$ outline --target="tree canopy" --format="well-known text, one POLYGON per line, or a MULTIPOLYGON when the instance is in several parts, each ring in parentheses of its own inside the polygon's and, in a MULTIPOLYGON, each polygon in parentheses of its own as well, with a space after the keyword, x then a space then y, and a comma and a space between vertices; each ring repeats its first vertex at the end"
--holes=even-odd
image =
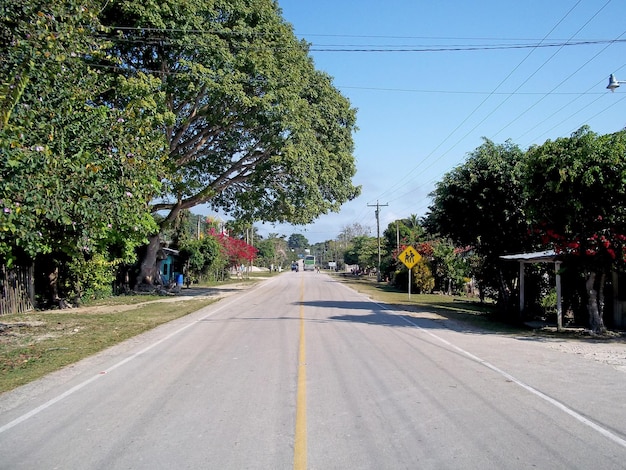
MULTIPOLYGON (((542 249, 554 249, 570 272, 577 270, 585 277, 586 302, 592 329, 597 332, 603 332, 603 290, 606 276, 611 270, 624 273, 626 262, 626 131, 600 136, 584 126, 572 135, 532 147, 525 152, 510 143, 496 145, 488 140, 471 154, 465 163, 446 175, 436 188, 426 223, 429 230, 451 238, 457 245, 470 247, 481 260, 477 266, 482 290, 491 283, 504 296, 513 289, 506 287, 505 282, 516 279, 514 266, 508 269, 510 276, 501 276, 508 268, 497 260, 500 255, 542 249)), ((570 282, 577 282, 570 275, 570 282)))
POLYGON ((164 185, 160 200, 152 209, 169 211, 166 220, 174 220, 179 211, 205 202, 239 219, 307 223, 358 195, 359 189, 350 182, 355 172, 352 135, 355 128, 355 112, 347 100, 332 86, 331 78, 315 69, 306 44, 296 38, 273 0, 242 0, 226 2, 167 0, 141 2, 121 0, 108 4, 102 15, 102 22, 109 27, 108 39, 114 44, 110 51, 123 65, 117 71, 129 77, 142 72, 159 78, 174 120, 165 130, 167 145, 164 185))
POLYGON ((151 239, 143 265, 154 271, 159 239, 153 235, 176 221, 180 211, 204 202, 248 224, 255 220, 306 223, 354 198, 361 191, 351 183, 355 172, 352 135, 355 130, 355 111, 334 86, 330 76, 315 69, 306 43, 297 39, 273 0, 241 0, 226 2, 200 0, 126 1, 67 0, 55 1, 0 0, 0 144, 3 151, 1 200, 0 261, 10 264, 21 257, 27 261, 48 254, 55 264, 76 256, 88 259, 98 252, 110 260, 131 261, 137 246, 151 239))
POLYGON ((353 238, 348 248, 344 254, 344 260, 346 264, 353 265, 358 265, 363 270, 377 267, 378 253, 378 245, 377 238, 363 235, 360 235, 353 238))
POLYGON ((294 250, 299 250, 301 251, 309 247, 309 241, 303 234, 294 233, 288 237, 287 244, 288 248, 294 250))
POLYGON ((534 222, 534 228, 542 237, 544 244, 553 246, 560 252, 584 257, 588 266, 606 268, 614 267, 621 270, 625 268, 626 214, 626 131, 605 135, 597 135, 584 126, 570 137, 546 142, 529 150, 526 160, 525 181, 524 187, 529 203, 528 207, 530 219, 534 222))
POLYGON ((481 256, 483 265, 478 274, 483 288, 491 288, 505 296, 511 289, 505 285, 512 282, 517 272, 513 268, 507 277, 502 277, 503 268, 499 258, 502 254, 523 252, 533 247, 533 241, 527 236, 528 228, 525 212, 527 206, 524 196, 521 174, 524 154, 518 146, 510 142, 499 145, 485 138, 482 145, 468 154, 466 162, 445 175, 432 194, 433 201, 424 223, 430 232, 450 239, 458 246, 471 246, 475 252, 481 256))
POLYGON ((624 272, 626 265, 626 137, 626 131, 605 135, 597 135, 585 126, 567 138, 560 138, 529 149, 526 157, 525 182, 524 186, 528 201, 528 211, 535 232, 540 235, 545 246, 556 250, 569 265, 580 268, 586 279, 587 306, 592 329, 599 334, 605 330, 603 315, 604 302, 603 293, 605 277, 612 270, 624 272))
POLYGON ((0 222, 0 260, 8 265, 21 260, 50 255, 47 269, 54 270, 60 262, 82 271, 95 255, 109 262, 130 261, 135 255, 135 250, 156 227, 147 205, 159 189, 160 155, 165 143, 159 128, 161 118, 157 110, 164 97, 155 86, 158 82, 145 76, 127 78, 111 75, 93 64, 106 58, 105 45, 95 37, 100 28, 94 2, 61 1, 37 4, 21 0, 9 2, 2 0, 0 4, 2 51, 0 62, 0 109, 2 114, 0 145, 3 157, 0 161, 0 203, 3 212, 0 222), (105 96, 120 97, 118 106, 112 106, 105 96))

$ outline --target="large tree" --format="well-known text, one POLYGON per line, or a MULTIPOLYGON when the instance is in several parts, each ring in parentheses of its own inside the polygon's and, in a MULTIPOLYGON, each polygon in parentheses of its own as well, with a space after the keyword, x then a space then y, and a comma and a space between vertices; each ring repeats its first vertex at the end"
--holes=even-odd
POLYGON ((429 232, 450 239, 458 246, 471 246, 476 254, 480 256, 482 263, 477 276, 482 290, 490 289, 499 294, 499 299, 507 305, 517 271, 513 269, 506 270, 499 258, 502 254, 523 252, 532 248, 532 241, 527 236, 527 225, 524 211, 525 203, 521 176, 523 153, 519 147, 510 142, 499 145, 485 138, 483 144, 470 153, 466 162, 445 175, 432 194, 433 202, 424 223, 429 232))
POLYGON ((378 242, 376 237, 371 237, 363 235, 359 235, 353 239, 348 249, 344 253, 344 260, 346 264, 357 265, 362 269, 368 269, 377 267, 378 263, 378 242))
MULTIPOLYGON (((148 210, 148 203, 159 188, 159 158, 165 141, 157 131, 160 121, 157 111, 160 94, 154 86, 159 84, 145 75, 127 79, 110 75, 100 66, 105 59, 104 43, 97 39, 99 2, 69 0, 44 2, 32 2, 24 0, 0 0, 0 108, 2 115, 0 126, 0 206, 0 263, 35 262, 37 269, 50 279, 51 297, 57 297, 56 288, 60 269, 70 270, 68 276, 83 279, 87 270, 102 268, 111 276, 113 264, 132 259, 137 245, 145 243, 147 234, 155 230, 155 226, 148 210), (117 106, 111 106, 109 99, 122 95, 117 106)), ((80 297, 82 288, 77 281, 69 290, 80 297)))
POLYGON ((612 269, 624 272, 626 265, 626 131, 605 135, 597 135, 584 126, 570 137, 556 139, 530 149, 526 159, 525 182, 529 215, 547 247, 556 249, 570 266, 581 269, 585 276, 590 327, 597 333, 604 332, 603 310, 604 302, 603 290, 606 276, 612 269))
POLYGON ((370 227, 361 224, 357 222, 347 225, 342 226, 341 231, 337 239, 345 243, 350 243, 354 238, 362 236, 368 236, 372 233, 370 227))
MULTIPOLYGON (((168 144, 166 152, 167 171, 163 175, 163 193, 152 209, 166 213, 163 224, 174 223, 180 210, 207 203, 240 219, 300 223, 307 223, 358 195, 360 189, 351 185, 355 170, 352 134, 355 124, 355 111, 347 100, 334 88, 330 77, 316 70, 304 42, 297 40, 290 25, 283 20, 276 2, 271 0, 235 0, 227 1, 187 0, 111 1, 104 10, 102 21, 111 28, 109 36, 115 45, 110 52, 124 63, 118 71, 130 76, 141 72, 159 77, 175 120, 165 131, 168 144)), ((154 259, 159 243, 158 235, 153 238, 142 267, 141 280, 149 282, 154 278, 154 259)))
POLYGON ((304 235, 296 233, 292 233, 294 234, 290 235, 287 241, 287 245, 289 249, 295 250, 299 253, 302 253, 305 249, 309 248, 309 241, 304 235))

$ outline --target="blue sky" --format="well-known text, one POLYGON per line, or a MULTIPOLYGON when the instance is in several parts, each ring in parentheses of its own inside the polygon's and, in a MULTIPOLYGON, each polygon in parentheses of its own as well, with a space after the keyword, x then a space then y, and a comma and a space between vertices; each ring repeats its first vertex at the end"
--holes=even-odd
POLYGON ((336 238, 345 226, 357 223, 370 228, 372 237, 376 235, 375 203, 389 204, 381 209, 381 232, 391 221, 411 215, 425 216, 430 201, 428 195, 443 175, 464 162, 468 154, 482 143, 483 135, 499 144, 509 139, 523 148, 569 135, 584 124, 599 134, 611 133, 626 127, 626 83, 613 94, 606 89, 611 72, 626 82, 626 0, 483 1, 451 0, 408 1, 394 0, 278 0, 285 20, 292 24, 297 36, 309 41, 316 67, 334 77, 334 84, 358 111, 355 155, 358 167, 354 183, 362 186, 362 196, 342 206, 340 213, 321 216, 314 224, 303 226, 255 224, 261 235, 301 233, 312 243, 336 238))

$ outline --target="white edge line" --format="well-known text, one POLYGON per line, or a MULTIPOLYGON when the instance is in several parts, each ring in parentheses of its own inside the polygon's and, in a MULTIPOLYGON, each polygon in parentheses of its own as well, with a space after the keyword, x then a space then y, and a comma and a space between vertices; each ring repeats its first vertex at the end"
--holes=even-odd
POLYGON ((199 322, 204 320, 219 311, 229 306, 236 301, 250 294, 258 289, 262 286, 267 284, 268 281, 262 281, 259 285, 254 287, 250 290, 213 310, 208 314, 194 321, 171 333, 141 350, 120 361, 96 375, 86 380, 28 412, 0 427, 0 434, 1 434, 52 406, 58 402, 64 399, 105 375, 144 354, 155 347, 177 335, 199 322))
POLYGON ((433 333, 419 326, 410 320, 404 315, 400 313, 400 317, 405 321, 418 329, 480 364, 488 368, 540 398, 554 406, 572 417, 581 423, 591 428, 597 432, 621 446, 626 448, 626 441, 617 435, 597 424, 573 410, 564 404, 529 385, 525 383, 490 363, 455 345, 433 333))
MULTIPOLYGON (((554 406, 572 417, 581 423, 591 428, 600 434, 626 449, 626 440, 599 425, 578 413, 564 404, 527 384, 479 357, 453 344, 428 330, 421 327, 412 321, 404 314, 400 313, 399 316, 406 322, 415 327, 422 332, 427 334, 476 362, 488 368, 540 398, 554 406)), ((388 311, 396 311, 389 308, 385 305, 375 301, 342 283, 339 284, 357 293, 382 309, 388 311)))

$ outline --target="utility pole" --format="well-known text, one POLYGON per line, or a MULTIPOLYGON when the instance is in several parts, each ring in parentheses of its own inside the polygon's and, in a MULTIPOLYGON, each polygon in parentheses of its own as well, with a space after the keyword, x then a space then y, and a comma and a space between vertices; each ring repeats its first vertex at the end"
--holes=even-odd
POLYGON ((401 254, 399 249, 400 247, 400 243, 399 226, 399 222, 397 219, 396 223, 396 227, 397 249, 397 255, 401 254))
POLYGON ((381 267, 381 256, 380 233, 380 207, 385 207, 389 204, 379 204, 378 199, 376 205, 372 205, 368 204, 368 207, 376 207, 375 213, 376 217, 377 225, 377 232, 378 254, 377 280, 379 283, 381 280, 380 265, 381 267))

